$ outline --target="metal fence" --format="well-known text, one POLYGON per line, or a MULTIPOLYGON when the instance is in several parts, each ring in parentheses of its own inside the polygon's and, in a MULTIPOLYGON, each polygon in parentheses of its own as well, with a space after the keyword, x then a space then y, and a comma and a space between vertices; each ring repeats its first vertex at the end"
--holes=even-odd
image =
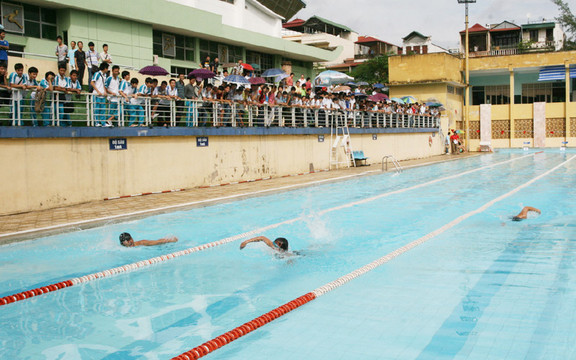
POLYGON ((56 92, 47 92, 43 108, 39 108, 31 91, 13 90, 11 96, 0 96, 0 124, 4 126, 36 126, 135 127, 139 126, 154 127, 328 127, 338 118, 338 123, 352 127, 373 128, 440 128, 440 116, 401 114, 392 114, 381 111, 359 110, 331 110, 311 107, 271 105, 224 101, 188 100, 173 100, 144 97, 132 98, 127 102, 121 96, 103 97, 88 93, 76 94, 67 94, 56 92))

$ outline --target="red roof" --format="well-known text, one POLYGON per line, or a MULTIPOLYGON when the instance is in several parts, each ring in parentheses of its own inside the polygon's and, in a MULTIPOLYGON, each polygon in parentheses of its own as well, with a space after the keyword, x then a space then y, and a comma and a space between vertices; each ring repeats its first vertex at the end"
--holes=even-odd
POLYGON ((384 43, 392 46, 396 46, 396 45, 383 41, 374 37, 368 36, 359 36, 358 41, 354 42, 357 44, 367 43, 378 42, 384 43))
POLYGON ((283 28, 289 28, 303 26, 306 21, 302 19, 294 19, 293 21, 287 22, 283 24, 283 28))
MULTIPOLYGON (((469 33, 472 32, 480 32, 489 31, 488 29, 477 23, 475 25, 468 29, 469 33)), ((466 32, 466 30, 464 30, 460 32, 461 34, 466 32)))

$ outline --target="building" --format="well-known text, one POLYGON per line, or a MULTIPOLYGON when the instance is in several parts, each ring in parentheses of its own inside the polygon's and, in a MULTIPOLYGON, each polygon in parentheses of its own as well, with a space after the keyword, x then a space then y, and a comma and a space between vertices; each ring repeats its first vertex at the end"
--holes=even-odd
POLYGON ((576 51, 556 51, 554 52, 531 52, 509 55, 487 55, 470 59, 470 92, 471 100, 469 129, 465 129, 464 103, 465 85, 462 73, 465 68, 464 60, 459 56, 448 54, 405 55, 390 57, 390 97, 397 97, 411 95, 423 101, 433 98, 444 104, 446 109, 444 114, 446 122, 442 124, 445 134, 449 127, 468 130, 470 139, 470 150, 477 150, 481 141, 497 148, 520 147, 560 147, 566 142, 572 147, 576 142, 576 51))
POLYGON ((412 32, 403 38, 403 48, 401 49, 401 53, 408 54, 414 53, 415 54, 441 53, 443 52, 447 54, 448 50, 441 47, 432 43, 431 36, 426 36, 416 31, 412 31, 412 32))
POLYGON ((395 55, 399 53, 400 47, 378 39, 371 36, 360 36, 355 44, 355 53, 354 57, 345 59, 343 63, 329 66, 327 67, 328 69, 346 72, 351 72, 356 67, 366 61, 382 55, 395 55))
POLYGON ((139 68, 151 64, 157 58, 157 64, 174 73, 182 73, 198 67, 200 62, 208 56, 219 58, 221 64, 235 62, 241 59, 262 69, 287 65, 294 71, 311 74, 313 62, 332 60, 334 54, 330 51, 315 47, 306 46, 282 39, 282 22, 305 5, 301 0, 276 1, 236 0, 142 0, 137 2, 106 0, 87 2, 68 0, 27 0, 19 2, 0 1, 0 8, 13 56, 23 56, 29 59, 44 59, 54 57, 56 36, 61 34, 66 42, 82 40, 86 50, 88 41, 93 41, 99 51, 106 42, 115 63, 125 67, 139 68), (8 16, 15 13, 10 23, 8 16))
MULTIPOLYGON (((520 53, 539 51, 557 51, 563 48, 565 39, 565 35, 560 26, 554 22, 546 22, 525 24, 520 26, 508 21, 503 22, 485 27, 479 24, 476 24, 469 28, 469 51, 471 57, 502 55, 512 55, 520 53)), ((460 32, 461 42, 461 52, 464 52, 465 46, 465 30, 460 32)))

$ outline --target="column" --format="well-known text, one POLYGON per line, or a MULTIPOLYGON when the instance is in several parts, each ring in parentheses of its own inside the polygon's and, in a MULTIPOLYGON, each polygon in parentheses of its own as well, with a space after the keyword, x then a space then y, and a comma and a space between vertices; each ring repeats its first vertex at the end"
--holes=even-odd
POLYGON ((196 37, 195 40, 195 47, 194 58, 195 66, 199 66, 200 62, 201 64, 200 47, 200 39, 196 37))
POLYGON ((568 61, 566 59, 565 64, 565 105, 565 138, 564 142, 569 140, 567 138, 571 136, 570 131, 570 118, 569 114, 570 94, 570 66, 568 61))
POLYGON ((510 130, 510 134, 509 147, 512 147, 513 143, 513 139, 515 138, 515 132, 514 109, 514 101, 515 87, 514 70, 512 66, 513 65, 509 65, 510 81, 510 89, 509 93, 510 101, 509 108, 510 130))

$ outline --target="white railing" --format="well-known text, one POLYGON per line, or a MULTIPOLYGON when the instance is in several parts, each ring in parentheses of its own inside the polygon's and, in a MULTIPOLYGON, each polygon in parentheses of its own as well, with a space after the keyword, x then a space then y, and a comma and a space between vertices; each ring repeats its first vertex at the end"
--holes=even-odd
POLYGON ((439 128, 440 120, 439 116, 423 115, 397 114, 380 111, 350 110, 330 110, 313 107, 272 105, 228 101, 198 100, 173 100, 144 97, 139 97, 137 101, 127 102, 121 97, 103 97, 87 93, 78 94, 67 94, 56 92, 47 92, 44 109, 37 109, 35 100, 30 97, 30 91, 12 90, 13 97, 0 97, 0 124, 4 126, 37 126, 132 127, 142 126, 153 127, 316 127, 329 127, 333 120, 338 119, 351 127, 366 128, 439 128), (22 91, 22 100, 16 100, 20 97, 13 95, 22 91))

